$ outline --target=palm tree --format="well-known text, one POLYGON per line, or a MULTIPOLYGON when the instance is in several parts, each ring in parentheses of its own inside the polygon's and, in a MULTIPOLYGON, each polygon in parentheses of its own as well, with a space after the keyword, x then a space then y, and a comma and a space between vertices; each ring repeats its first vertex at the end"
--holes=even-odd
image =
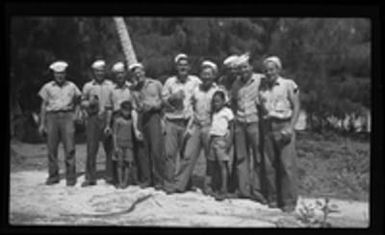
POLYGON ((123 17, 113 17, 117 30, 120 40, 121 45, 127 62, 127 69, 132 63, 137 63, 137 59, 133 48, 132 43, 125 24, 123 17))

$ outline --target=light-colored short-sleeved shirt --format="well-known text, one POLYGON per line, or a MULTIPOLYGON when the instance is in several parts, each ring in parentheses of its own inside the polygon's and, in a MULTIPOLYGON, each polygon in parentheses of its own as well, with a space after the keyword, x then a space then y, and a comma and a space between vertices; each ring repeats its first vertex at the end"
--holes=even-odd
POLYGON ((166 81, 162 91, 162 96, 163 100, 168 100, 172 94, 174 94, 182 90, 184 95, 183 99, 179 100, 180 105, 177 104, 173 106, 176 110, 172 111, 166 107, 165 112, 165 116, 170 119, 186 119, 190 118, 193 114, 193 109, 191 103, 191 98, 194 91, 197 86, 201 84, 201 80, 197 77, 193 75, 188 75, 187 80, 183 83, 175 76, 168 78, 166 81))
POLYGON ((200 85, 195 88, 191 98, 194 114, 194 121, 198 123, 198 124, 202 126, 206 126, 210 125, 210 121, 211 105, 213 94, 220 89, 214 82, 212 86, 209 90, 205 91, 200 88, 200 85))
POLYGON ((124 85, 120 87, 116 84, 114 84, 112 89, 111 96, 111 100, 113 107, 113 111, 116 111, 120 109, 120 106, 122 102, 127 100, 131 102, 132 102, 132 93, 130 89, 130 88, 132 84, 130 82, 126 82, 123 84, 124 85))
POLYGON ((298 86, 293 80, 280 77, 278 77, 274 84, 270 87, 264 87, 264 89, 260 89, 259 94, 259 99, 265 110, 269 112, 274 112, 284 119, 292 117, 293 108, 290 99, 298 90, 298 86))
POLYGON ((258 100, 258 92, 260 83, 263 76, 262 74, 256 74, 254 73, 250 79, 246 83, 241 86, 237 92, 237 99, 236 118, 238 121, 247 123, 254 122, 258 122, 258 112, 257 108, 258 100))
POLYGON ((83 86, 83 90, 82 99, 85 100, 90 100, 93 96, 97 96, 99 100, 99 109, 103 112, 107 109, 111 109, 112 107, 111 94, 113 86, 113 83, 109 80, 104 79, 101 83, 99 83, 94 80, 91 81, 87 83, 83 86))
POLYGON ((138 108, 139 110, 137 111, 140 111, 140 106, 141 108, 143 104, 146 104, 152 107, 162 102, 162 85, 160 81, 154 79, 148 78, 146 78, 142 87, 138 90, 134 89, 133 95, 134 99, 134 108, 138 108))
POLYGON ((229 123, 231 121, 234 119, 234 115, 230 108, 224 107, 218 112, 214 113, 212 117, 212 121, 209 133, 211 134, 209 135, 220 136, 224 136, 228 133, 229 123))
POLYGON ((74 104, 76 97, 80 97, 81 93, 77 86, 73 83, 69 81, 65 81, 65 83, 60 87, 54 80, 45 84, 40 90, 38 94, 46 103, 47 101, 46 111, 66 111, 74 109, 74 104))

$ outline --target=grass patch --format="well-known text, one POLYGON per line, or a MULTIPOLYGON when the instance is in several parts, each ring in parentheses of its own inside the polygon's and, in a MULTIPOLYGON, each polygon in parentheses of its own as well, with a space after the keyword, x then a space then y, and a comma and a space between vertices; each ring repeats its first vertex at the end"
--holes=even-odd
POLYGON ((369 197, 370 173, 370 145, 368 141, 360 141, 335 135, 330 138, 317 135, 310 133, 299 133, 297 142, 299 183, 300 195, 315 197, 331 196, 337 198, 367 201, 369 197))

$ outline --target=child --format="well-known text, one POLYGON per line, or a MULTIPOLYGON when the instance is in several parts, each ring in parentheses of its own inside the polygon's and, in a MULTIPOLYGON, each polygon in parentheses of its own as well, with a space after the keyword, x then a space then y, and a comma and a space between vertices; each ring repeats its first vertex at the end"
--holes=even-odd
POLYGON ((113 138, 115 153, 113 157, 113 161, 116 161, 117 184, 117 188, 126 188, 130 184, 134 184, 137 182, 136 175, 136 166, 134 161, 133 148, 134 137, 133 132, 133 123, 131 115, 132 109, 132 105, 130 101, 123 101, 120 106, 119 114, 117 116, 114 121, 113 128, 113 138))
MULTIPOLYGON (((228 188, 229 166, 228 166, 230 159, 229 152, 231 148, 232 142, 233 128, 232 121, 234 118, 233 112, 229 108, 225 106, 226 100, 226 96, 224 92, 219 90, 214 93, 212 100, 212 118, 211 125, 209 133, 210 137, 209 143, 210 149, 210 154, 214 154, 213 155, 220 168, 220 178, 221 184, 219 193, 215 196, 217 200, 222 200, 226 198, 228 193, 228 188)), ((212 162, 210 165, 214 165, 212 162)))

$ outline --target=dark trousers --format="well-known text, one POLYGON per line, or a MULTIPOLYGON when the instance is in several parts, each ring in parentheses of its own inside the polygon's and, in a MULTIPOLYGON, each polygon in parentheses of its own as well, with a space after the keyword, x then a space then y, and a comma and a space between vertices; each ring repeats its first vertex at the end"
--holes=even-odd
POLYGON ((137 163, 138 175, 138 181, 140 184, 147 185, 147 186, 151 185, 151 178, 150 157, 148 153, 148 149, 146 145, 145 141, 140 141, 136 139, 135 141, 134 150, 134 156, 137 163))
POLYGON ((164 144, 162 131, 161 124, 161 116, 160 112, 147 112, 140 115, 141 128, 143 133, 144 140, 141 147, 138 158, 142 175, 143 180, 148 180, 150 177, 150 184, 155 185, 162 185, 164 178, 164 144))
POLYGON ((234 164, 236 164, 235 168, 236 174, 237 184, 237 188, 242 197, 246 197, 251 198, 255 195, 262 196, 261 179, 261 165, 260 142, 259 123, 257 122, 250 123, 238 122, 238 120, 235 124, 235 146, 236 158, 234 164))
POLYGON ((87 151, 86 170, 85 177, 86 181, 92 182, 96 182, 96 160, 99 147, 99 143, 102 141, 105 153, 106 159, 105 165, 106 164, 105 176, 104 177, 106 181, 113 181, 114 178, 113 173, 112 157, 113 143, 111 136, 105 136, 104 131, 106 124, 106 120, 105 116, 100 117, 99 115, 93 115, 88 117, 87 122, 87 151))
POLYGON ((289 121, 263 121, 263 127, 262 131, 263 137, 263 149, 264 161, 266 180, 266 193, 268 201, 277 202, 280 207, 285 206, 295 206, 297 201, 297 170, 296 161, 295 138, 295 133, 291 137, 290 142, 286 143, 282 141, 281 130, 289 125, 289 121))
POLYGON ((48 158, 48 167, 49 175, 48 180, 53 181, 59 180, 58 152, 58 146, 61 140, 64 147, 65 158, 66 172, 66 180, 71 183, 76 181, 76 172, 75 151, 74 132, 75 134, 74 120, 74 116, 73 112, 48 112, 47 115, 47 136, 48 158))

